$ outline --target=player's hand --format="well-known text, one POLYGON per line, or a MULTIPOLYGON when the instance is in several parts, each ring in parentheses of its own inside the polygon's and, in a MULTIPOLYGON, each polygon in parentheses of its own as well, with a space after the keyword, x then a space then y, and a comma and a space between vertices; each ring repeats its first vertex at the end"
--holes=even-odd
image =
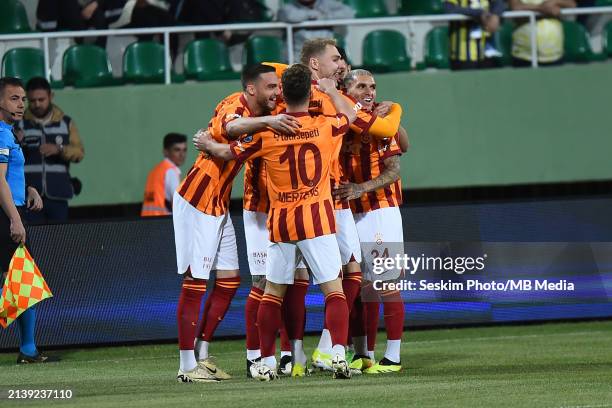
POLYGON ((58 145, 57 144, 49 143, 45 143, 40 146, 39 150, 41 154, 45 157, 47 157, 59 154, 61 151, 58 145))
POLYGON ((346 200, 350 200, 359 198, 363 193, 363 191, 359 184, 352 183, 348 182, 341 182, 341 184, 335 187, 333 193, 334 198, 342 201, 346 200))
POLYGON ((373 113, 380 117, 384 117, 387 116, 390 111, 391 107, 394 103, 390 101, 383 101, 374 108, 373 113))
POLYGON ((293 135, 297 133, 301 125, 297 118, 293 116, 285 114, 280 114, 276 115, 266 116, 266 125, 270 128, 280 133, 293 135))
POLYGON ((34 211, 38 211, 42 210, 43 206, 43 201, 36 189, 32 187, 28 187, 27 190, 27 208, 30 210, 34 211))
POLYGON ((10 230, 10 235, 12 240, 17 243, 25 243, 26 237, 26 232, 24 227, 23 224, 20 219, 19 220, 11 221, 10 230))
POLYGON ((192 140, 195 148, 200 151, 206 152, 209 144, 212 140, 212 137, 209 131, 204 129, 200 129, 199 131, 195 133, 192 140))
POLYGON ((318 81, 317 88, 321 91, 329 95, 330 93, 337 92, 337 83, 335 80, 327 78, 323 78, 325 79, 319 79, 318 81))

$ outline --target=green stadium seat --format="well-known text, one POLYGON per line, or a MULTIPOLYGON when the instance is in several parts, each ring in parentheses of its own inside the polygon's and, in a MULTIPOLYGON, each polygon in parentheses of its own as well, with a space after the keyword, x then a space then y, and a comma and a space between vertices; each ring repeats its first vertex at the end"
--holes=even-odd
POLYGON ((384 0, 344 0, 344 3, 352 7, 355 11, 355 18, 380 17, 384 17, 389 16, 389 14, 384 0))
POLYGON ((512 46, 514 26, 511 21, 504 21, 501 26, 499 30, 495 34, 495 41, 497 48, 502 54, 501 61, 502 65, 507 66, 512 65, 512 46))
POLYGON ((443 0, 401 0, 398 9, 398 13, 401 15, 423 15, 440 14, 444 13, 443 4, 443 0))
POLYGON ((73 45, 66 50, 63 57, 62 79, 66 85, 72 85, 76 87, 90 87, 116 85, 120 82, 113 78, 110 63, 106 52, 103 48, 93 45, 73 45))
POLYGON ((44 62, 44 57, 42 49, 32 48, 14 48, 5 53, 2 60, 2 76, 7 76, 20 78, 26 84, 32 77, 45 77, 44 62))
POLYGON ((605 55, 609 56, 607 57, 612 57, 612 22, 608 22, 605 26, 603 36, 604 34, 604 48, 603 50, 605 55))
POLYGON ((435 27, 427 33, 425 41, 425 62, 426 66, 441 69, 447 69, 450 67, 449 56, 449 34, 447 25, 440 27, 435 27))
POLYGON ((0 0, 0 34, 23 33, 27 33, 32 31, 30 27, 27 15, 25 8, 19 0, 0 0))
POLYGON ((248 39, 245 45, 243 57, 243 62, 249 65, 266 61, 271 62, 284 62, 283 53, 283 42, 280 38, 271 36, 253 36, 248 39))
POLYGON ((600 7, 612 6, 612 0, 597 0, 595 6, 600 7))
POLYGON ((363 67, 374 72, 381 72, 408 71, 411 67, 411 61, 409 56, 406 51, 406 42, 403 34, 397 31, 391 30, 378 30, 368 33, 364 40, 363 47, 363 67))
POLYGON ((164 47, 160 43, 146 41, 148 42, 135 42, 129 45, 126 49, 123 56, 123 77, 126 82, 139 83, 163 83, 165 78, 164 47))
POLYGON ((190 79, 205 80, 230 79, 239 78, 240 74, 233 71, 229 58, 229 53, 225 44, 215 39, 201 39, 190 42, 187 46, 184 55, 184 66, 185 76, 190 79))
POLYGON ((567 62, 583 63, 592 61, 597 59, 592 50, 587 32, 583 25, 573 21, 563 21, 564 39, 564 60, 567 62))

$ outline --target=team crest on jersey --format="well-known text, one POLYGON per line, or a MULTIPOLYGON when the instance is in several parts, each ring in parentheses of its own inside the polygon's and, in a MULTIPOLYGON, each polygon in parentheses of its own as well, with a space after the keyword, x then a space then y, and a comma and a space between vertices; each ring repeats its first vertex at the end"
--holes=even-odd
POLYGON ((375 241, 377 245, 381 245, 383 242, 383 234, 381 233, 376 233, 375 236, 375 241))
POLYGON ((62 145, 63 141, 63 137, 59 135, 58 134, 55 138, 55 144, 59 146, 60 145, 62 145))

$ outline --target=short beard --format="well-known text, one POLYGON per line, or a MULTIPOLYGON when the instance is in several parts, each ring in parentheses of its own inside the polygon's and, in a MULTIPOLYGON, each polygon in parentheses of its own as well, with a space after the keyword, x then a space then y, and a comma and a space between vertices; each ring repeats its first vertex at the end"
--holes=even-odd
POLYGON ((39 119, 43 119, 43 118, 47 117, 52 110, 53 108, 52 104, 49 104, 49 106, 45 112, 41 115, 39 116, 35 114, 33 110, 31 110, 32 113, 35 117, 39 119))

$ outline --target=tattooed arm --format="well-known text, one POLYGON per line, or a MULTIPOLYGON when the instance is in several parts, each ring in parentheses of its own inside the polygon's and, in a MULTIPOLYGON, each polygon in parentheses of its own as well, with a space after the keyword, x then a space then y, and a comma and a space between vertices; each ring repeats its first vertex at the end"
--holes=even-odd
POLYGON ((392 184, 400 178, 400 158, 398 154, 385 159, 384 162, 385 168, 377 178, 358 184, 352 183, 341 184, 334 189, 334 198, 342 200, 350 200, 358 198, 367 193, 392 184))

